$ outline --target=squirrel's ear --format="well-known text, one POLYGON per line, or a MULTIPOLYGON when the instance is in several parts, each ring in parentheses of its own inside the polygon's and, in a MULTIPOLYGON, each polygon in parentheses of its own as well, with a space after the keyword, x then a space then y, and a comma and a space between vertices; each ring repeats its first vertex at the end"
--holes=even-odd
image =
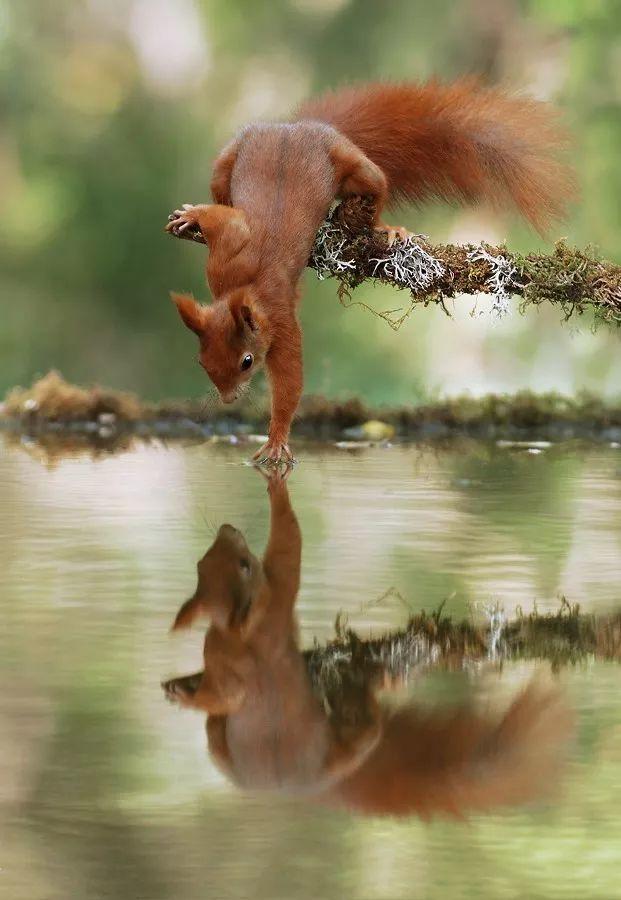
POLYGON ((174 631, 190 627, 196 618, 206 613, 203 604, 196 597, 192 597, 180 607, 170 631, 174 631))
POLYGON ((205 313, 207 308, 196 302, 192 295, 184 294, 178 294, 171 291, 171 299, 175 304, 182 319, 186 326, 196 334, 201 335, 204 330, 206 319, 205 313))
POLYGON ((248 329, 255 332, 259 327, 256 316, 253 310, 253 302, 246 292, 239 292, 238 294, 234 294, 229 301, 229 307, 237 328, 241 331, 248 329))

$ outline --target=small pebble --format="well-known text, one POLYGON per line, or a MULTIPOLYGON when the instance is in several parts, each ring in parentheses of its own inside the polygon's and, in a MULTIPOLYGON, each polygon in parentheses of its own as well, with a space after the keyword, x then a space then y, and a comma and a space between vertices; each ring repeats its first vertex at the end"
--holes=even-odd
POLYGON ((500 448, 532 448, 541 450, 546 449, 552 446, 552 442, 543 440, 539 441, 528 441, 496 440, 496 446, 500 448))
POLYGON ((345 437, 351 440, 367 440, 377 442, 391 440, 395 435, 395 427, 379 420, 370 420, 360 425, 345 429, 343 433, 345 437))
POLYGON ((239 443, 239 439, 237 435, 231 434, 226 435, 212 435, 208 442, 214 444, 219 443, 236 445, 235 444, 239 443))
POLYGON ((338 449, 349 450, 369 448, 374 445, 372 441, 339 441, 334 444, 338 449))

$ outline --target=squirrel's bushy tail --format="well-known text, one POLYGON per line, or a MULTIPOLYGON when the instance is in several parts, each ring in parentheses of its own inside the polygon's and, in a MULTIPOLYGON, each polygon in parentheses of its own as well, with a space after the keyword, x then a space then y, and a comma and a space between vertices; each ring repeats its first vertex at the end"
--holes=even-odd
POLYGON ((462 203, 489 203, 497 207, 513 203, 539 232, 545 231, 552 222, 564 216, 567 203, 575 192, 571 170, 558 158, 565 142, 555 110, 545 103, 481 87, 474 79, 464 79, 448 85, 433 81, 423 84, 375 84, 345 88, 305 102, 297 112, 296 119, 315 119, 330 124, 360 148, 387 175, 391 200, 417 202, 433 198, 462 203))
POLYGON ((443 712, 424 712, 411 705, 386 713, 381 741, 358 770, 333 788, 332 800, 359 812, 380 815, 418 815, 426 819, 438 814, 463 817, 469 813, 533 801, 548 793, 561 769, 572 727, 572 718, 558 691, 531 684, 515 700, 499 721, 467 709, 443 712))

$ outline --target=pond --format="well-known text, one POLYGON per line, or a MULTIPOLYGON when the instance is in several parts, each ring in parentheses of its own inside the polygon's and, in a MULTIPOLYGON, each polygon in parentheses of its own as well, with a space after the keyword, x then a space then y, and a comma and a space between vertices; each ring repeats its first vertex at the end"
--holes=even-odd
MULTIPOLYGON (((170 627, 181 604, 197 594, 197 565, 218 534, 246 554, 239 533, 219 528, 228 522, 242 533, 253 553, 260 557, 269 535, 271 503, 263 476, 245 463, 248 447, 206 443, 189 446, 139 445, 116 455, 59 459, 47 467, 29 445, 0 448, 0 674, 0 895, 15 900, 54 900, 62 898, 312 898, 621 897, 621 707, 618 664, 591 659, 553 674, 548 663, 483 661, 464 672, 432 672, 375 687, 381 704, 424 704, 429 716, 454 708, 506 709, 535 677, 570 712, 575 725, 559 725, 553 790, 530 792, 527 805, 496 804, 492 780, 518 778, 523 759, 509 755, 475 773, 489 801, 470 810, 463 760, 456 775, 415 754, 431 814, 446 796, 460 816, 369 815, 333 792, 328 803, 308 772, 321 752, 313 725, 297 736, 299 697, 304 691, 289 622, 268 627, 289 629, 279 687, 262 689, 244 727, 254 731, 234 758, 234 776, 206 749, 205 712, 166 701, 161 680, 202 670, 204 622, 171 634, 170 627), (298 768, 279 757, 278 778, 257 760, 269 751, 271 708, 298 768), (294 695, 287 709, 263 701, 270 690, 294 695)), ((287 492, 301 532, 302 558, 296 609, 302 648, 333 639, 337 617, 363 639, 401 627, 416 611, 443 609, 457 619, 480 618, 501 607, 507 619, 530 610, 555 611, 562 596, 585 612, 604 614, 621 607, 621 448, 610 444, 504 445, 459 441, 347 450, 308 444, 297 447, 300 461, 284 486, 274 490, 284 505, 287 492)), ((293 518, 283 520, 274 562, 289 600, 296 597, 293 518)), ((534 729, 526 765, 541 775, 550 760, 534 729)), ((403 782, 390 768, 379 785, 381 807, 403 782)), ((215 584, 213 555, 199 567, 198 578, 215 584)), ((252 617, 241 595, 231 616, 252 617)), ((429 753, 444 758, 450 749, 439 743, 429 753)), ((343 779, 359 765, 348 757, 343 779)), ((262 577, 243 559, 249 578, 262 577)), ((364 714, 376 715, 369 699, 364 714)))

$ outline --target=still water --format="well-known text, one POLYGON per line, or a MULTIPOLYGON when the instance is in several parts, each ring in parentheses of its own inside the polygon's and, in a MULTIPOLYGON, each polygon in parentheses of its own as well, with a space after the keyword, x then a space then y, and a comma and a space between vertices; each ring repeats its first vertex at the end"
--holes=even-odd
MULTIPOLYGON (((528 805, 461 812, 463 818, 361 815, 337 798, 318 803, 320 790, 310 752, 303 773, 280 760, 279 780, 291 790, 269 790, 269 769, 244 763, 239 749, 230 772, 206 753, 205 712, 168 703, 159 682, 202 670, 204 624, 170 634, 175 614, 197 588, 197 566, 225 522, 235 526, 260 558, 270 531, 270 500, 263 477, 243 462, 249 449, 223 445, 139 446, 118 456, 63 458, 48 466, 26 447, 0 447, 0 896, 20 900, 68 898, 219 898, 404 898, 621 897, 621 707, 618 665, 593 661, 552 677, 546 664, 483 665, 476 675, 421 676, 413 686, 384 687, 379 702, 395 703, 400 690, 439 703, 472 689, 489 704, 509 705, 534 676, 547 681, 575 714, 574 735, 560 752, 553 793, 531 796, 528 805)), ((284 487, 301 532, 301 568, 291 556, 292 520, 284 521, 275 557, 289 603, 295 599, 297 565, 301 582, 295 604, 302 647, 332 638, 337 615, 364 638, 404 625, 412 612, 444 606, 455 617, 483 616, 498 603, 510 617, 520 610, 555 610, 562 595, 586 611, 606 613, 621 606, 621 448, 608 446, 501 447, 465 442, 440 447, 416 446, 353 451, 298 446, 301 461, 284 487)), ((290 692, 301 676, 294 660, 293 624, 283 623, 293 660, 282 679, 290 692)), ((270 742, 269 709, 260 718, 256 701, 256 746, 270 742)), ((296 739, 295 716, 290 712, 289 757, 313 741, 296 739)), ((428 776, 425 788, 434 798, 452 789, 428 776)), ((529 765, 536 775, 539 749, 532 745, 529 765)), ((198 571, 213 585, 213 567, 198 571)), ((238 695, 218 682, 229 701, 238 695)))

